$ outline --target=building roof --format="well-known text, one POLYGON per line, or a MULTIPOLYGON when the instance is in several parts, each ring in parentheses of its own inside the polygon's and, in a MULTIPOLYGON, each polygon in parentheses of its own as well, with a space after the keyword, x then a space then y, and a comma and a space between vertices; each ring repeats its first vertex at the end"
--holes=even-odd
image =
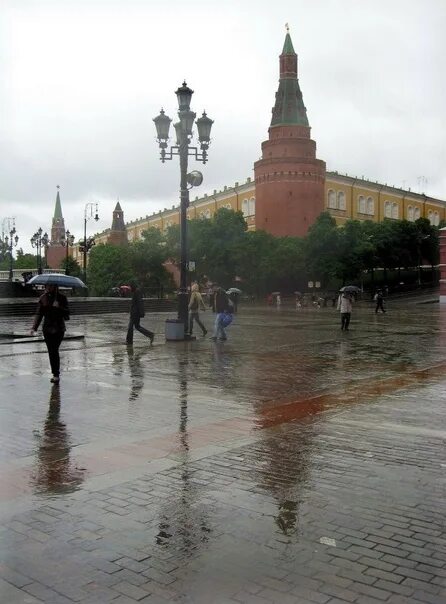
POLYGON ((297 56, 294 50, 290 34, 286 33, 282 54, 292 58, 287 58, 284 63, 281 58, 281 68, 279 86, 275 98, 275 104, 272 111, 272 118, 270 127, 289 125, 299 125, 309 127, 306 109, 297 76, 297 56))

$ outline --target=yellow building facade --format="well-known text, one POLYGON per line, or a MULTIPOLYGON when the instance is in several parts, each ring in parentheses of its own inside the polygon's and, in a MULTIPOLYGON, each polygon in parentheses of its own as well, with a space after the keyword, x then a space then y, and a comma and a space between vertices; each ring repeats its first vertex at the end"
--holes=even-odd
MULTIPOLYGON (((381 221, 385 219, 396 220, 403 219, 414 221, 421 217, 426 218, 434 225, 438 226, 442 220, 446 221, 446 201, 379 183, 327 171, 325 186, 325 207, 335 219, 338 225, 344 224, 347 219, 381 221)), ((237 182, 233 185, 192 200, 187 212, 188 219, 210 219, 220 207, 242 212, 245 218, 248 230, 255 230, 255 183, 249 178, 242 184, 237 182)), ((126 223, 128 241, 140 240, 144 231, 151 227, 166 232, 170 226, 180 224, 179 206, 172 207, 126 223)), ((96 244, 107 243, 110 235, 110 228, 95 235, 96 244)), ((76 246, 73 250, 73 257, 79 261, 82 257, 76 246)))

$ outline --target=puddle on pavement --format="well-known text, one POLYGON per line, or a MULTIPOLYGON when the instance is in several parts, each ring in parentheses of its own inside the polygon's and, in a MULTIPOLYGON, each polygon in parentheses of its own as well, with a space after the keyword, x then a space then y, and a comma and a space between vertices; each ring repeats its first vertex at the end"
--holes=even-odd
POLYGON ((36 432, 35 437, 37 441, 37 449, 34 468, 31 474, 31 481, 36 494, 49 495, 58 495, 78 490, 85 478, 86 470, 78 467, 73 463, 70 457, 71 447, 70 437, 65 424, 60 419, 61 401, 60 386, 54 385, 51 390, 47 416, 41 433, 36 432))
POLYGON ((264 403, 261 409, 256 411, 257 415, 255 422, 257 428, 261 429, 287 422, 307 418, 320 413, 341 408, 350 405, 362 402, 367 399, 392 393, 396 391, 425 383, 430 383, 443 380, 446 373, 446 362, 426 368, 413 370, 409 373, 391 376, 381 380, 366 378, 341 388, 337 388, 331 392, 309 397, 290 400, 285 400, 264 403))

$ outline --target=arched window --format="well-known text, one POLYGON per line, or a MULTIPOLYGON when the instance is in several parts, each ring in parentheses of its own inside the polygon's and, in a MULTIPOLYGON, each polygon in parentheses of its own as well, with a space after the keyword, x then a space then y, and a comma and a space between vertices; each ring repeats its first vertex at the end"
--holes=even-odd
POLYGON ((428 213, 428 220, 429 220, 432 225, 433 223, 433 214, 432 210, 429 210, 428 213))
POLYGON ((336 207, 336 195, 334 190, 330 189, 328 192, 328 208, 331 208, 335 209, 336 207))
POLYGON ((421 214, 420 208, 419 207, 415 207, 414 212, 414 220, 418 220, 420 218, 421 214))
POLYGON ((249 216, 254 216, 255 214, 255 199, 253 196, 249 201, 249 216))
POLYGON ((412 206, 408 206, 407 211, 407 217, 408 221, 414 222, 414 209, 412 206))
POLYGON ((247 217, 249 212, 249 203, 248 199, 244 199, 242 203, 242 212, 244 217, 247 217))
POLYGON ((229 210, 232 210, 232 207, 230 203, 228 203, 223 206, 224 207, 229 210))
POLYGON ((392 209, 391 202, 389 201, 385 201, 384 208, 384 216, 387 218, 391 218, 392 216, 392 209))
POLYGON ((362 214, 365 214, 366 212, 366 201, 364 196, 360 195, 358 198, 358 212, 362 214))
POLYGON ((211 213, 210 209, 206 209, 204 214, 206 219, 210 219, 211 217, 211 213))
POLYGON ((440 221, 440 217, 438 212, 436 210, 434 213, 434 221, 433 223, 435 226, 439 226, 440 221))
POLYGON ((339 210, 345 210, 346 208, 346 197, 344 191, 338 191, 337 194, 337 206, 339 210))
POLYGON ((399 207, 397 203, 393 201, 392 206, 392 211, 391 209, 393 219, 398 219, 399 215, 399 207))
POLYGON ((373 216, 374 214, 374 201, 372 197, 370 195, 367 199, 367 214, 373 216))

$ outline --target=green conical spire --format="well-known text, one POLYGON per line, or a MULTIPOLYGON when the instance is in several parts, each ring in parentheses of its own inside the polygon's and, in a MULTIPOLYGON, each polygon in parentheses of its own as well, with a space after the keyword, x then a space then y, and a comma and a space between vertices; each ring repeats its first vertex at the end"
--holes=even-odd
POLYGON ((291 37, 288 30, 286 36, 284 43, 282 54, 295 54, 291 38, 291 37))
POLYGON ((280 56, 280 79, 274 107, 272 113, 271 127, 287 125, 299 125, 309 127, 309 124, 304 103, 297 76, 297 55, 294 50, 288 26, 282 53, 280 56))
POLYGON ((57 187, 57 192, 55 208, 53 219, 55 220, 59 220, 63 219, 62 213, 61 206, 59 191, 59 187, 57 187))

